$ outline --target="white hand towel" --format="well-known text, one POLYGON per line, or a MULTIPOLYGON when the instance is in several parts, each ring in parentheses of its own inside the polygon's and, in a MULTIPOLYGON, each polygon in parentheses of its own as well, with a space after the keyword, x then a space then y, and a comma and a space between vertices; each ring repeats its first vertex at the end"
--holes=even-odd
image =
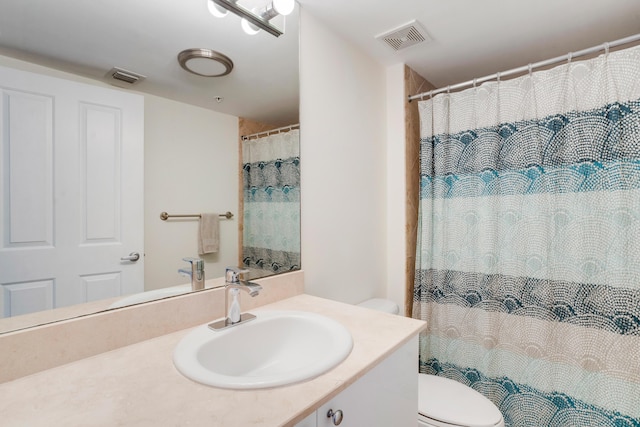
POLYGON ((198 249, 198 253, 201 255, 218 252, 219 248, 219 215, 215 213, 202 213, 199 222, 198 249))

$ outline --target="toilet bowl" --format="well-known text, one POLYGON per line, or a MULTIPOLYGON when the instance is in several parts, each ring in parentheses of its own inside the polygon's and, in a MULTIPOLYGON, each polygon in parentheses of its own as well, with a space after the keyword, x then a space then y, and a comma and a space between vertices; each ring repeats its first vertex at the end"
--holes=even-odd
POLYGON ((503 417, 497 407, 487 398, 475 390, 459 382, 443 377, 418 373, 419 380, 418 427, 504 427, 503 417))
MULTIPOLYGON (((418 406, 417 423, 418 427, 504 427, 504 420, 498 408, 487 398, 475 390, 461 383, 447 378, 425 374, 418 374, 418 406)), ((398 305, 389 300, 376 298, 361 302, 358 306, 394 314, 399 312, 398 305)))

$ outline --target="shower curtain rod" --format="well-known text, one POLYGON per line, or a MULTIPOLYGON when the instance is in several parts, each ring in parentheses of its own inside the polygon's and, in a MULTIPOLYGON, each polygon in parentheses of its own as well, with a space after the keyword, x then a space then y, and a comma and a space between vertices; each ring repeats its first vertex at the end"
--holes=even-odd
POLYGON ((483 77, 449 86, 425 92, 408 97, 409 102, 415 99, 422 99, 426 96, 433 96, 440 93, 461 89, 469 86, 473 86, 488 81, 529 71, 533 69, 552 65, 573 59, 577 57, 588 55, 603 50, 607 53, 610 48, 616 47, 625 44, 640 41, 640 33, 599 45, 546 60, 534 63, 524 66, 493 74, 483 77))
POLYGON ((300 127, 300 123, 296 124, 295 124, 278 128, 266 131, 256 133, 248 135, 242 136, 241 137, 242 141, 247 140, 253 137, 257 137, 263 135, 267 136, 275 133, 279 133, 283 131, 289 131, 300 127))

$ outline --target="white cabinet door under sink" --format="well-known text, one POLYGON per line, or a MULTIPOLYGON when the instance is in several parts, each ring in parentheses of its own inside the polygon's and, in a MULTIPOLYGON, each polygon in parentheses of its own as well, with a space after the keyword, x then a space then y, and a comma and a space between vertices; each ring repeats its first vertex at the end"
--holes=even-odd
POLYGON ((379 427, 412 426, 417 425, 418 403, 418 340, 417 336, 397 350, 357 381, 328 402, 317 409, 314 419, 313 414, 299 423, 294 427, 330 427, 336 425, 331 417, 326 416, 330 410, 336 413, 341 410, 342 416, 341 427, 379 427))
POLYGON ((143 185, 144 105, 142 96, 22 71, 0 67, 0 241, 0 318, 143 291, 143 185), (136 262, 120 260, 132 252, 139 252, 140 260, 136 262))

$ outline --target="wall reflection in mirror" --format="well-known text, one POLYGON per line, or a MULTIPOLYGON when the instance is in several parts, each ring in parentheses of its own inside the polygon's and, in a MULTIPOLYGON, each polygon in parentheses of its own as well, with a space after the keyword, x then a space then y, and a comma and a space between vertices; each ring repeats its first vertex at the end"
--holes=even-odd
MULTIPOLYGON (((0 5, 0 153, 0 333, 192 291, 188 258, 203 259, 206 289, 224 285, 224 267, 237 266, 249 269, 248 279, 300 269, 300 221, 298 83, 298 8, 283 21, 285 33, 277 38, 263 31, 248 36, 234 19, 216 19, 209 12, 208 0, 162 2, 114 0, 108 8, 80 0, 54 4, 43 0, 4 0, 0 5), (203 48, 222 53, 233 61, 233 71, 221 77, 204 77, 186 72, 177 61, 178 53, 191 48, 203 48), (117 81, 108 70, 118 67, 126 75, 117 81), (161 212, 173 215, 162 221, 161 212)), ((242 0, 249 9, 268 7, 267 0, 242 0)))

